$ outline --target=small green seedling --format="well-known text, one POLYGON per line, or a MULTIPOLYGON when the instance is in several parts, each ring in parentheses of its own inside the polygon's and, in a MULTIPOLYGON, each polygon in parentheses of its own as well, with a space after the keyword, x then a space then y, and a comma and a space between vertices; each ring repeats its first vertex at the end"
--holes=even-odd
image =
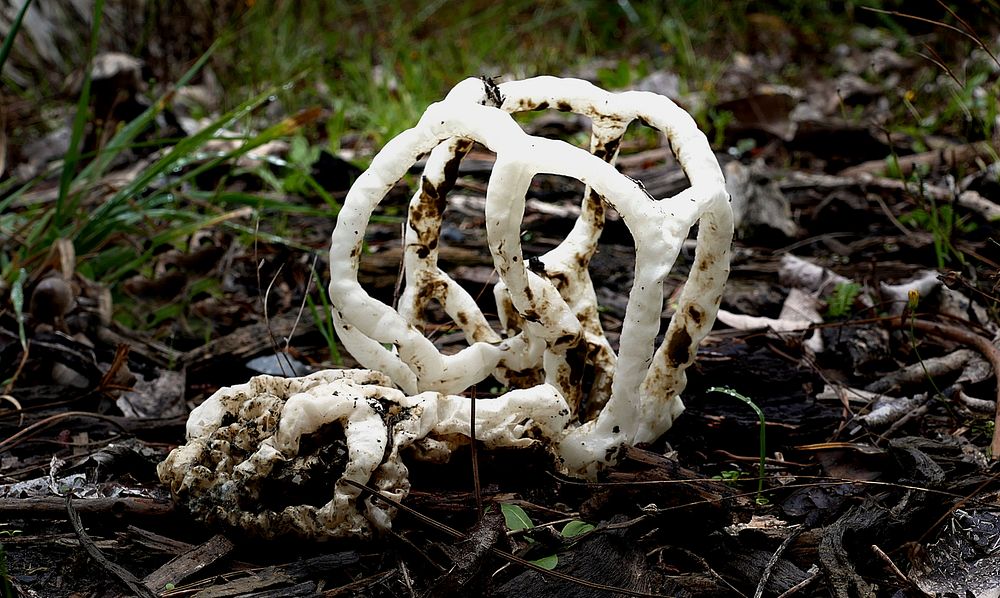
MULTIPOLYGON (((6 560, 6 555, 3 544, 0 542, 0 593, 2 593, 2 598, 14 598, 13 588, 9 578, 9 573, 6 560)), ((0 530, 0 536, 12 537, 21 533, 21 530, 0 530)))
POLYGON ((738 470, 723 470, 717 475, 712 478, 714 480, 723 481, 729 483, 733 483, 737 482, 743 478, 743 472, 738 470))
POLYGON ((850 315, 855 301, 861 289, 860 285, 851 282, 837 284, 834 289, 832 294, 826 298, 827 306, 827 316, 830 318, 841 318, 850 315))
POLYGON ((931 233, 937 262, 938 268, 943 269, 951 262, 965 263, 965 256, 953 243, 954 239, 959 238, 972 232, 977 228, 976 223, 969 221, 968 217, 956 215, 953 205, 949 203, 940 204, 932 197, 925 199, 925 205, 901 216, 899 220, 904 224, 917 227, 931 233))
MULTIPOLYGON (((507 528, 512 531, 528 530, 537 527, 521 506, 503 503, 501 509, 507 528)), ((595 529, 594 525, 578 520, 573 520, 566 523, 560 531, 561 536, 568 539, 577 537, 595 529)), ((558 557, 555 553, 529 562, 548 570, 554 569, 558 563, 558 557)), ((526 537, 529 543, 535 542, 532 538, 526 537)))
POLYGON ((706 392, 717 392, 731 396, 742 401, 751 407, 755 412, 759 419, 759 456, 758 479, 757 497, 755 502, 759 505, 764 505, 769 503, 768 499, 763 496, 763 484, 765 472, 766 450, 765 430, 766 422, 763 411, 749 398, 728 387, 712 387, 706 392))

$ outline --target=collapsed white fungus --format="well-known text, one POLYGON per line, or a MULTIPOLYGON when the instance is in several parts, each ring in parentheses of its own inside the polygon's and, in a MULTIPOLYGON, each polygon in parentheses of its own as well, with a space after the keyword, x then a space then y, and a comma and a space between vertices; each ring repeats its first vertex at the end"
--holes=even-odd
POLYGON ((492 375, 516 390, 476 403, 476 436, 488 446, 516 446, 543 441, 567 474, 592 477, 626 445, 656 440, 684 408, 679 397, 698 345, 714 323, 728 271, 733 221, 721 169, 706 140, 689 115, 665 97, 648 92, 608 93, 583 80, 542 77, 497 84, 469 78, 427 109, 417 125, 389 142, 350 189, 333 230, 330 254, 330 292, 334 322, 342 344, 367 370, 329 371, 298 379, 256 377, 248 384, 221 390, 193 412, 188 425, 188 444, 175 450, 159 468, 160 478, 198 511, 235 524, 277 534, 288 530, 315 537, 366 533, 370 523, 385 528, 392 514, 372 502, 357 505, 358 492, 345 479, 371 484, 401 499, 409 488, 399 450, 416 444, 423 455, 446 457, 457 436, 469 437, 470 400, 456 395, 492 375), (472 296, 437 266, 442 216, 462 158, 476 141, 497 154, 487 191, 485 213, 488 244, 499 279, 494 291, 501 329, 495 330, 472 296), (409 205, 403 263, 405 282, 397 310, 371 297, 357 281, 364 233, 376 205, 424 154, 429 154, 421 182, 409 205), (347 462, 325 473, 338 476, 331 499, 312 505, 263 509, 252 495, 276 468, 311 460, 300 454, 300 439, 336 422, 347 462), (636 264, 617 355, 604 335, 588 267, 604 224, 605 202, 618 211, 636 241, 636 264), (587 185, 579 218, 562 244, 527 264, 519 243, 526 195, 532 177, 540 173, 574 177, 587 185), (638 183, 613 168, 620 140, 629 124, 638 120, 664 133, 692 186, 671 198, 653 199, 638 183), (593 121, 591 153, 560 141, 527 135, 509 113, 548 108, 586 115, 593 121), (659 347, 664 283, 692 226, 698 223, 698 244, 689 275, 659 347), (464 333, 468 345, 453 355, 443 355, 423 333, 425 307, 434 300, 464 333), (584 388, 584 367, 595 373, 590 388, 584 388), (227 495, 251 489, 249 499, 227 495))

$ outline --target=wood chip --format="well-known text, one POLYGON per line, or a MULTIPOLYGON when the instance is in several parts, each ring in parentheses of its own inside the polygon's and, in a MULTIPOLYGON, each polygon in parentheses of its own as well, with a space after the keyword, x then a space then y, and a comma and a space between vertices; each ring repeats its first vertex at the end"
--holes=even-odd
POLYGON ((164 589, 167 583, 177 584, 226 556, 234 549, 233 543, 219 533, 204 543, 176 557, 145 577, 142 581, 146 587, 155 592, 164 589))

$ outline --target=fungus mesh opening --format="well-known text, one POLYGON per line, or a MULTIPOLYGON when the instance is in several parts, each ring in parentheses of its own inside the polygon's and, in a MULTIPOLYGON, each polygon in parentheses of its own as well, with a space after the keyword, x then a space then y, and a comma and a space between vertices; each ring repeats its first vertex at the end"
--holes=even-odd
POLYGON ((323 425, 316 432, 301 436, 299 455, 291 460, 277 462, 271 474, 263 479, 256 499, 250 499, 245 495, 241 496, 239 508, 251 512, 273 511, 279 512, 287 505, 306 505, 321 507, 332 499, 336 482, 343 474, 348 458, 346 438, 343 425, 338 421, 323 425))

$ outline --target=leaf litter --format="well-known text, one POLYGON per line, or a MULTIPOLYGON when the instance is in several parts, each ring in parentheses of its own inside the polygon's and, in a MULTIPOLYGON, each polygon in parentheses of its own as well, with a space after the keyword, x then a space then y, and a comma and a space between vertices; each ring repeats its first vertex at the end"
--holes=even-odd
MULTIPOLYGON (((4 312, 0 313, 0 545, 13 595, 117 595, 135 583, 160 596, 463 595, 603 595, 612 587, 638 595, 838 595, 907 592, 995 595, 1000 565, 996 500, 997 296, 997 147, 995 138, 964 139, 944 121, 939 135, 887 132, 896 107, 914 105, 908 90, 929 70, 918 54, 896 47, 881 29, 855 28, 856 41, 830 50, 834 76, 807 76, 795 86, 777 86, 760 74, 792 56, 752 49, 723 63, 716 97, 681 93, 667 71, 660 77, 678 101, 723 115, 711 122, 738 218, 733 270, 719 322, 700 349, 683 398, 689 409, 658 442, 628 449, 618 463, 593 483, 562 477, 542 450, 458 451, 447 464, 415 464, 410 494, 390 535, 359 544, 250 539, 234 528, 197 528, 156 480, 154 467, 182 438, 187 412, 219 387, 246 380, 262 368, 275 375, 301 375, 334 360, 322 311, 304 310, 305 301, 328 305, 312 281, 332 227, 330 200, 339 201, 358 171, 339 156, 301 158, 271 137, 292 134, 317 115, 290 117, 258 143, 246 121, 218 118, 205 122, 236 127, 206 135, 191 153, 137 187, 134 181, 171 151, 171 139, 204 129, 155 122, 153 148, 123 154, 97 169, 80 200, 85 204, 129 188, 154 198, 141 218, 112 212, 129 226, 103 238, 91 226, 87 254, 57 235, 40 253, 20 253, 32 240, 31 209, 57 200, 58 171, 14 143, 1 181, 4 312), (711 390, 720 385, 751 399, 763 412, 768 441, 761 455, 759 421, 751 409, 711 390), (569 538, 558 533, 573 521, 597 527, 569 538), (524 564, 554 557, 555 577, 524 564), (292 168, 298 178, 293 188, 279 186, 292 168), (496 518, 518 513, 517 526, 496 518), (473 462, 481 495, 474 493, 473 462)), ((454 200, 444 214, 439 261, 472 296, 491 298, 496 279, 485 247, 483 194, 494 156, 477 145, 460 165, 454 200)), ((522 239, 525 255, 540 255, 557 245, 578 215, 582 184, 539 174, 530 185, 522 239)), ((392 304, 402 256, 400 226, 412 189, 393 187, 365 241, 359 279, 371 296, 392 304)), ((633 267, 630 234, 611 214, 590 268, 609 342, 616 348, 633 267)), ((621 152, 620 167, 655 197, 671 195, 688 184, 671 154, 630 136, 621 152)), ((442 353, 455 352, 464 341, 432 303, 425 309, 425 331, 442 353)), ((579 122, 549 117, 525 123, 528 130, 571 137, 579 122)), ((970 97, 996 98, 996 70, 969 89, 970 97)), ((484 398, 504 392, 495 380, 469 390, 484 398)), ((132 75, 120 84, 128 102, 139 101, 132 75)), ((114 143, 97 129, 87 132, 86 144, 114 143)), ((956 85, 945 73, 925 85, 956 85)))

